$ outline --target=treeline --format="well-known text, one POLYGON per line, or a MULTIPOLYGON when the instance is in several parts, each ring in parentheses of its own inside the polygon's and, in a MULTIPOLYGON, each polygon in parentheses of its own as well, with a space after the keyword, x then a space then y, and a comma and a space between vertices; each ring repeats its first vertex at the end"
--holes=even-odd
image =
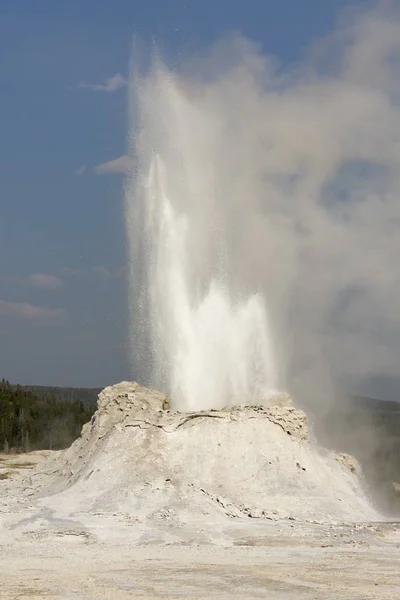
POLYGON ((96 406, 98 396, 102 389, 103 388, 77 388, 67 387, 45 386, 22 386, 24 390, 32 391, 35 395, 52 397, 59 401, 80 402, 87 406, 96 406))
POLYGON ((0 382, 0 451, 8 452, 17 451, 28 451, 42 449, 61 449, 69 446, 79 435, 83 424, 89 421, 95 410, 95 406, 87 406, 82 401, 74 400, 60 400, 50 394, 39 394, 20 386, 13 386, 3 378, 0 382))

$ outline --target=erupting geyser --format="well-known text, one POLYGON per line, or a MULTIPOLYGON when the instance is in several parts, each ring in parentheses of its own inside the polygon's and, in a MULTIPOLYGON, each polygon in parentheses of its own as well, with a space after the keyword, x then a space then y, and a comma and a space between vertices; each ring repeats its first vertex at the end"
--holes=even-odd
POLYGON ((126 189, 127 234, 130 247, 130 280, 132 352, 135 378, 167 393, 177 409, 196 410, 238 404, 261 402, 273 392, 278 384, 265 299, 257 289, 248 289, 245 273, 252 266, 240 264, 240 250, 237 246, 238 232, 243 226, 247 190, 234 188, 234 176, 229 173, 235 164, 226 164, 220 154, 226 122, 218 110, 208 111, 206 95, 199 89, 184 89, 183 84, 160 64, 156 64, 144 77, 132 77, 131 100, 135 108, 131 136, 135 167, 126 189), (236 201, 235 194, 244 194, 240 204, 236 201))

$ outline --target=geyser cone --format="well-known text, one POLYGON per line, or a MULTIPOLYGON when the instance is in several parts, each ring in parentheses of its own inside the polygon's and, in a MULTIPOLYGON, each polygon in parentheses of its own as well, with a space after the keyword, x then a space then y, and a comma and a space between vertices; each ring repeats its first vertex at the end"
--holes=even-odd
POLYGON ((132 79, 132 100, 136 107, 136 127, 132 126, 131 135, 137 169, 127 185, 126 197, 127 231, 130 248, 131 274, 131 289, 132 354, 135 376, 157 388, 166 391, 176 407, 193 410, 237 404, 262 402, 277 386, 277 373, 265 300, 253 284, 252 294, 235 243, 242 222, 255 217, 246 213, 246 203, 236 201, 225 168, 219 154, 224 116, 210 108, 201 90, 184 90, 180 82, 158 64, 145 77, 132 79))
MULTIPOLYGON (((105 389, 99 396, 98 409, 91 422, 85 425, 80 438, 68 449, 54 456, 52 465, 46 463, 42 476, 35 478, 39 491, 61 492, 45 501, 49 507, 67 506, 72 513, 110 511, 128 514, 151 527, 160 527, 160 512, 166 524, 183 525, 203 522, 208 529, 211 523, 232 524, 231 518, 261 517, 269 520, 281 518, 327 521, 340 519, 355 521, 378 519, 377 513, 369 506, 359 481, 357 463, 350 457, 330 454, 313 446, 310 442, 306 415, 293 407, 287 394, 271 398, 269 404, 262 407, 232 407, 222 410, 176 412, 169 410, 166 395, 133 383, 124 382, 105 389)), ((133 535, 140 533, 140 527, 135 526, 133 535)))

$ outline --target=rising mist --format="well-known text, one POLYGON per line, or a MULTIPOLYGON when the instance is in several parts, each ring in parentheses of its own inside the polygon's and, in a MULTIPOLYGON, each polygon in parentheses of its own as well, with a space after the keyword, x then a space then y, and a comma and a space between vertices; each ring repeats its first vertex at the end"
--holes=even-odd
POLYGON ((180 407, 202 408, 251 399, 283 387, 312 404, 331 399, 338 387, 354 388, 372 374, 398 375, 395 357, 400 348, 400 279, 397 263, 400 250, 400 170, 400 14, 387 3, 369 11, 346 13, 332 36, 315 44, 301 63, 287 66, 264 54, 258 45, 237 35, 219 42, 204 56, 192 58, 173 72, 155 55, 149 69, 140 74, 134 62, 130 91, 131 113, 130 142, 135 168, 126 185, 126 217, 130 262, 131 345, 134 377, 169 392, 180 407))

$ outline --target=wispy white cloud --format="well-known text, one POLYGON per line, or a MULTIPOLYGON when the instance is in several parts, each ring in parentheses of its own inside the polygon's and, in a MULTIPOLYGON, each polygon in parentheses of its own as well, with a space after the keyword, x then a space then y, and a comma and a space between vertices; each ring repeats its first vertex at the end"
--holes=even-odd
POLYGON ((82 165, 73 172, 77 175, 81 175, 85 172, 86 168, 86 165, 82 165))
POLYGON ((101 278, 106 279, 116 279, 123 276, 125 273, 125 267, 121 266, 120 267, 110 268, 101 265, 93 266, 91 270, 93 274, 101 278))
POLYGON ((62 267, 60 270, 63 276, 70 277, 76 277, 80 275, 80 271, 77 269, 76 269, 69 267, 62 267))
POLYGON ((106 280, 109 279, 117 279, 125 276, 126 272, 126 266, 107 267, 103 265, 95 265, 93 266, 84 268, 80 270, 67 267, 63 267, 61 271, 65 277, 70 278, 74 278, 84 280, 90 279, 94 277, 106 280))
POLYGON ((107 268, 103 266, 99 265, 97 266, 92 267, 92 273, 101 277, 107 279, 112 277, 112 272, 107 268))
POLYGON ((132 161, 126 154, 117 158, 107 162, 97 165, 94 170, 98 174, 104 174, 115 173, 128 174, 132 167, 132 161))
POLYGON ((34 286, 40 288, 50 290, 59 290, 62 286, 62 280, 59 278, 53 275, 41 273, 36 273, 29 276, 29 283, 34 286))
POLYGON ((26 320, 38 325, 46 325, 54 323, 66 315, 65 309, 61 308, 49 308, 37 306, 28 303, 12 302, 7 302, 0 299, 0 316, 6 316, 18 319, 26 320))
POLYGON ((91 90, 97 92, 103 92, 110 93, 115 92, 126 86, 127 81, 120 73, 116 73, 116 74, 110 77, 103 80, 102 82, 93 84, 83 82, 78 85, 79 88, 84 89, 91 90))

